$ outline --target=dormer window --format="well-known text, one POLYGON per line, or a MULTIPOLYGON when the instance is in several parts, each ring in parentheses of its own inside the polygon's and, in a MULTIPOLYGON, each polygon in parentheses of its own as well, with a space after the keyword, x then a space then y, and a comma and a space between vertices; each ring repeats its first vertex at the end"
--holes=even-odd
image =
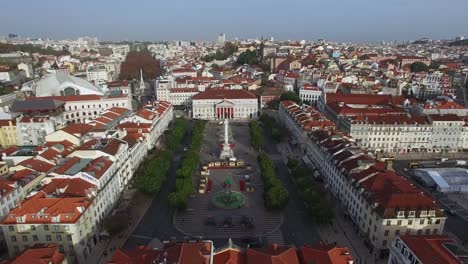
POLYGON ((409 211, 409 217, 415 217, 415 211, 409 211))
POLYGON ((434 217, 435 215, 435 210, 430 210, 428 215, 430 216, 428 217, 434 217))
POLYGON ((427 215, 427 211, 426 210, 422 210, 420 213, 420 217, 426 217, 427 215))
POLYGON ((398 218, 406 216, 404 214, 404 211, 398 211, 397 216, 398 218))

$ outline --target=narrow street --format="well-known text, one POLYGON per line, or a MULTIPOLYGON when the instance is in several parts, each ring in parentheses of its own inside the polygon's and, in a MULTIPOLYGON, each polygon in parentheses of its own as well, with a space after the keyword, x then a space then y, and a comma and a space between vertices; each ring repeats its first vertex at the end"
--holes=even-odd
POLYGON ((178 167, 180 166, 184 148, 189 144, 190 136, 193 126, 193 122, 189 120, 187 132, 180 146, 178 147, 173 156, 173 162, 169 170, 166 181, 162 187, 160 193, 154 198, 150 207, 145 214, 138 226, 123 246, 124 249, 129 249, 134 248, 139 245, 146 245, 154 238, 160 239, 161 241, 168 240, 172 237, 175 237, 179 240, 183 239, 183 235, 178 232, 173 226, 173 219, 174 209, 169 206, 168 199, 169 192, 172 192, 175 186, 176 178, 175 174, 178 167))

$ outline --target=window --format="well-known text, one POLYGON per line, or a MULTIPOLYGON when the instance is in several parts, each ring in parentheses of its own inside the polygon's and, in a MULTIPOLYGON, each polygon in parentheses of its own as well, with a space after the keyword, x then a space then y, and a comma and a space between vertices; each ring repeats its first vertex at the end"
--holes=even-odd
POLYGON ((399 235, 400 234, 400 230, 395 230, 395 235, 399 235))
POLYGON ((424 223, 424 219, 421 219, 420 221, 420 225, 423 225, 424 223))
POLYGON ((9 231, 14 231, 14 227, 12 226, 7 227, 9 228, 9 231))
POLYGON ((57 242, 58 241, 62 241, 61 235, 56 235, 57 242))
POLYGON ((33 235, 33 241, 38 241, 38 236, 37 235, 33 235))
POLYGON ((72 236, 71 235, 67 235, 67 239, 68 241, 72 241, 72 236))
POLYGON ((383 241, 382 245, 385 246, 387 245, 387 240, 383 240, 383 241))
POLYGON ((31 230, 33 231, 37 230, 36 229, 34 225, 31 225, 31 230))
POLYGON ((398 220, 397 223, 398 226, 401 226, 402 222, 402 220, 398 220))
POLYGON ((50 230, 49 229, 48 225, 44 225, 44 230, 46 231, 50 230))
POLYGON ((417 235, 421 235, 422 234, 422 230, 420 229, 418 230, 417 231, 417 235))
POLYGON ((16 240, 16 236, 11 236, 11 240, 14 242, 18 241, 16 240))
POLYGON ((387 226, 390 226, 391 224, 391 220, 387 220, 386 223, 387 226))
POLYGON ((388 236, 389 232, 389 230, 385 230, 384 235, 384 236, 388 236))
POLYGON ((430 229, 426 229, 425 231, 425 235, 429 235, 430 233, 430 229))
POLYGON ((22 236, 22 241, 25 242, 29 241, 28 240, 27 236, 25 235, 22 236))
POLYGON ((46 235, 46 241, 51 241, 51 236, 50 235, 46 235))
POLYGON ((408 220, 408 225, 412 225, 413 224, 413 220, 408 220))
POLYGON ((435 224, 440 224, 440 219, 437 219, 435 222, 435 224))

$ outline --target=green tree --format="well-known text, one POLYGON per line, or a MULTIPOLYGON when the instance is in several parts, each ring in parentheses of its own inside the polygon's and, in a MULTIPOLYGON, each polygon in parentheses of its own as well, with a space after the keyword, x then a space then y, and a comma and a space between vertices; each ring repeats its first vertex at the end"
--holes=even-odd
POLYGON ((301 102, 300 98, 295 92, 290 91, 283 93, 280 97, 280 101, 289 100, 296 102, 298 104, 302 103, 301 102))
POLYGON ((250 64, 248 65, 258 64, 258 60, 256 51, 247 50, 247 51, 241 53, 238 58, 236 62, 239 65, 250 64))
POLYGON ((411 72, 415 73, 420 72, 428 72, 429 70, 429 65, 428 67, 425 63, 419 62, 415 62, 410 65, 411 72))

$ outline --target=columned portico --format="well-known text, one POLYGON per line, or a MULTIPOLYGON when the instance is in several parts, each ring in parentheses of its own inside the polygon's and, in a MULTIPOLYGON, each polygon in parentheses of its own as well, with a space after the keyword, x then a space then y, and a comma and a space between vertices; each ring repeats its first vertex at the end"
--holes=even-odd
POLYGON ((223 101, 219 103, 214 105, 215 109, 215 114, 216 112, 215 118, 218 119, 233 119, 235 116, 235 105, 232 103, 228 101, 223 100, 223 101))

